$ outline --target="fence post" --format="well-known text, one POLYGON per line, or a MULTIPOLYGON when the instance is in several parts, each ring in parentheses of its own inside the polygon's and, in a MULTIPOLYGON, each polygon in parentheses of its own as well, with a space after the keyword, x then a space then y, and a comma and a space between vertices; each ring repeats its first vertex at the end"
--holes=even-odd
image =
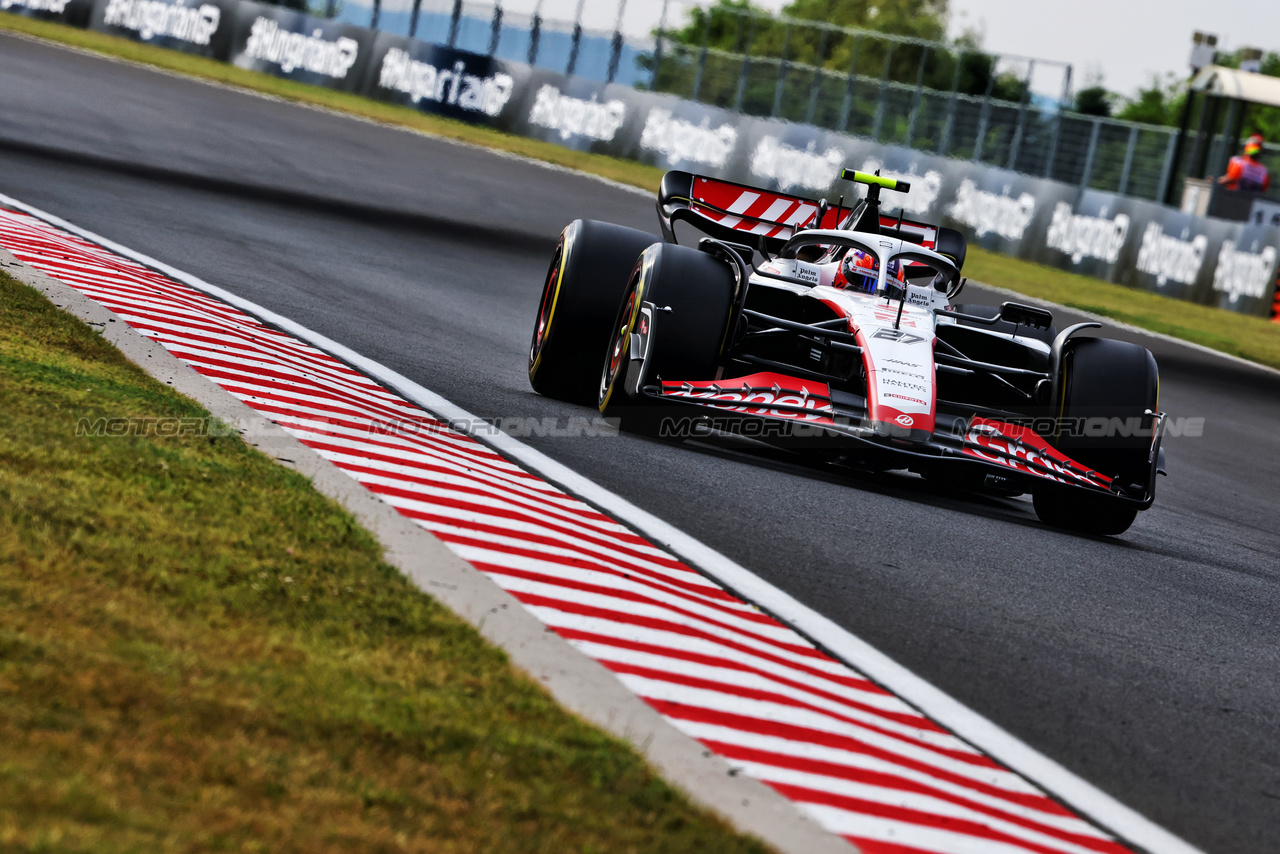
POLYGON ((1065 68, 1063 89, 1054 121, 1049 150, 1046 161, 1044 177, 1052 179, 1058 146, 1063 124, 1063 113, 1066 104, 1070 101, 1071 91, 1072 66, 1068 64, 1065 68))
MULTIPOLYGON (((733 108, 734 112, 742 112, 744 104, 746 87, 750 69, 750 55, 754 40, 757 24, 757 19, 756 15, 751 15, 751 20, 748 30, 747 40, 743 50, 743 59, 733 108)), ((741 13, 739 13, 739 25, 741 25, 741 13)))
POLYGON ((619 0, 619 5, 617 19, 615 23, 615 30, 611 42, 611 50, 606 82, 613 83, 618 70, 623 42, 621 31, 621 26, 625 9, 626 0, 619 0))
POLYGON ((958 105, 958 88, 963 59, 967 55, 967 51, 961 51, 957 54, 951 89, 951 95, 938 152, 941 156, 946 156, 950 147, 950 141, 954 128, 955 118, 958 105))
POLYGON ((980 162, 983 150, 990 115, 991 95, 996 77, 997 58, 993 55, 987 83, 983 98, 983 102, 980 114, 978 130, 975 140, 974 149, 972 160, 980 162))
POLYGON ((846 132, 852 108, 857 79, 857 70, 863 34, 857 34, 855 39, 851 54, 850 70, 848 76, 846 90, 841 109, 839 124, 839 131, 846 132))
POLYGON ((787 57, 792 29, 792 24, 788 23, 785 30, 774 100, 771 115, 775 117, 780 113, 785 82, 788 65, 787 57))
POLYGON ((621 32, 616 29, 611 39, 610 58, 607 71, 606 82, 612 84, 615 80, 620 62, 621 51, 623 43, 621 32))
POLYGON ((373 0, 373 4, 370 24, 369 27, 372 30, 377 30, 380 16, 380 0, 373 0))
POLYGON ((1169 134, 1161 175, 1161 179, 1155 200, 1162 204, 1168 204, 1167 198, 1169 186, 1175 166, 1173 162, 1178 152, 1178 143, 1181 139, 1180 134, 1175 132, 1169 134))
MULTIPOLYGON (((1195 142, 1192 152, 1190 165, 1191 169, 1189 176, 1198 179, 1204 177, 1205 161, 1208 154, 1208 147, 1205 137, 1206 133, 1212 134, 1217 118, 1218 97, 1212 95, 1206 90, 1202 100, 1195 142)), ((1187 97, 1192 97, 1189 90, 1187 97)))
POLYGON ((460 24, 462 0, 454 0, 451 18, 450 29, 447 43, 450 48, 454 48, 460 24))
POLYGON ((1209 175, 1216 176, 1224 174, 1230 157, 1232 153, 1231 149, 1239 142, 1240 127, 1237 123, 1238 119, 1244 118, 1238 113, 1242 102, 1238 99, 1229 99, 1228 108, 1221 138, 1221 145, 1209 164, 1209 175))
POLYGON ((817 60, 815 67, 808 106, 806 111, 805 124, 814 124, 816 109, 820 91, 827 48, 831 31, 829 27, 823 27, 823 33, 819 48, 817 60))
MULTIPOLYGON (((326 0, 325 12, 325 16, 328 20, 334 18, 336 14, 336 6, 337 0, 326 0)), ((420 0, 416 0, 415 5, 416 8, 416 2, 420 2, 420 0)))
POLYGON ((1131 128, 1118 191, 1118 195, 1125 195, 1126 193, 1129 181, 1138 138, 1138 127, 1135 123, 1131 128))
POLYGON ((1010 148, 1010 156, 1008 161, 1007 168, 1012 171, 1016 170, 1017 159, 1024 134, 1026 109, 1030 96, 1030 89, 1035 63, 1035 59, 1029 59, 1027 75, 1024 81, 1024 91, 1020 100, 1018 118, 1010 148))
POLYGON ((579 0, 575 16, 575 21, 571 39, 571 46, 565 74, 570 77, 574 75, 580 46, 582 32, 581 23, 581 17, 585 0, 579 0))
POLYGON ((488 51, 488 55, 492 58, 496 53, 500 38, 502 18, 503 16, 502 8, 500 3, 495 3, 494 11, 491 26, 491 37, 488 51))
POLYGON ((691 100, 698 101, 706 63, 708 51, 713 6, 705 11, 705 16, 703 39, 692 89, 691 100))
POLYGON ((656 37, 653 71, 650 86, 651 91, 658 91, 659 75, 663 57, 663 42, 666 19, 668 10, 669 0, 663 0, 663 5, 656 37))
POLYGON ((891 64, 894 51, 898 43, 890 41, 882 73, 880 89, 874 120, 872 138, 880 142, 888 90, 888 81, 891 70, 891 64))
POLYGON ((414 0, 412 7, 408 34, 409 38, 415 38, 419 16, 421 0, 414 0))
POLYGON ((1088 189, 1091 178, 1100 130, 1101 124, 1101 119, 1094 118, 1082 178, 1079 186, 1082 189, 1088 189))
POLYGON ((570 52, 565 72, 566 76, 573 77, 575 72, 582 32, 580 23, 575 22, 571 38, 570 52))
POLYGON ((904 145, 910 149, 912 143, 915 127, 923 96, 923 78, 930 51, 930 47, 926 45, 922 48, 921 58, 918 68, 915 92, 909 114, 908 123, 904 145))

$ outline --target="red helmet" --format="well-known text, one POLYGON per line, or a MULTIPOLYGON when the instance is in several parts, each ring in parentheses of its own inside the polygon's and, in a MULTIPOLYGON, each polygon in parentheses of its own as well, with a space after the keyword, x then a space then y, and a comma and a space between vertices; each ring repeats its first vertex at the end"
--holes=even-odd
MULTIPOLYGON (((859 290, 874 294, 877 284, 878 264, 874 255, 857 249, 850 249, 843 258, 832 283, 833 288, 859 290)), ((897 260, 889 262, 887 274, 903 282, 902 265, 897 260)))

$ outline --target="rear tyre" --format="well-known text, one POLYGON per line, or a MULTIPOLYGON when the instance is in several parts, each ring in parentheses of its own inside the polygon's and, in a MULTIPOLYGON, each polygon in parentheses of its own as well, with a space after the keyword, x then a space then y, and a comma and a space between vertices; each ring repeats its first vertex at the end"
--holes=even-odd
MULTIPOLYGON (((1102 474, 1117 478, 1123 487, 1147 485, 1152 467, 1149 458, 1154 418, 1145 413, 1158 411, 1158 370, 1152 353, 1137 345, 1108 339, 1082 339, 1067 342, 1060 377, 1060 431, 1053 443, 1062 453, 1102 474)), ((1136 518, 1137 505, 1114 497, 1046 483, 1038 485, 1033 496, 1037 516, 1047 524, 1091 534, 1112 535, 1124 532, 1136 518)))
POLYGON ((604 417, 619 419, 621 428, 631 432, 658 433, 661 420, 671 409, 644 397, 642 388, 665 380, 705 380, 714 379, 725 344, 734 295, 735 275, 724 262, 704 252, 673 244, 659 244, 647 248, 627 285, 613 327, 613 341, 597 381, 598 404, 604 417), (632 361, 633 334, 640 330, 642 302, 655 305, 650 327, 645 330, 647 342, 643 361, 632 361))
POLYGON ((539 394, 573 403, 595 405, 601 368, 611 331, 611 325, 630 274, 640 254, 659 239, 647 232, 592 220, 577 220, 563 230, 551 263, 541 297, 530 347, 528 371, 531 385, 539 394))

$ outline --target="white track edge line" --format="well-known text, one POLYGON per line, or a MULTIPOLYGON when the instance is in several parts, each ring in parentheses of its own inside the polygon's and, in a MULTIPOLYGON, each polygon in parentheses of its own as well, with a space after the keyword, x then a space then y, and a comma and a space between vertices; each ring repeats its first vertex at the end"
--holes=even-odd
MULTIPOLYGON (((1127 842, 1153 854, 1205 854, 1195 847, 1125 805, 939 689, 823 615, 693 537, 509 435, 500 433, 472 437, 517 461, 556 484, 623 521, 777 617, 983 751, 1127 842)), ((451 424, 475 424, 478 420, 467 411, 417 383, 323 335, 226 290, 1 193, 0 202, 59 227, 238 308, 296 336, 373 377, 451 424)))

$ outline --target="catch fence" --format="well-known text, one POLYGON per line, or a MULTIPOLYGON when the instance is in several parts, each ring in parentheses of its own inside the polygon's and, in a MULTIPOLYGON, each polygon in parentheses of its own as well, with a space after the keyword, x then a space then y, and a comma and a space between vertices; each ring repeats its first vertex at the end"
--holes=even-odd
MULTIPOLYGON (((773 117, 868 138, 882 143, 1001 167, 1082 187, 1145 200, 1166 198, 1168 175, 1185 175, 1193 152, 1182 151, 1178 170, 1166 168, 1175 153, 1175 128, 1079 114, 1063 108, 1073 97, 1072 66, 1042 59, 990 53, 949 43, 768 16, 744 8, 705 8, 689 0, 665 0, 661 5, 624 0, 578 2, 571 17, 543 15, 543 0, 297 0, 315 15, 576 76, 665 93, 752 116, 773 117)), ((1221 171, 1235 144, 1220 134, 1212 139, 1207 160, 1211 175, 1221 171)))

